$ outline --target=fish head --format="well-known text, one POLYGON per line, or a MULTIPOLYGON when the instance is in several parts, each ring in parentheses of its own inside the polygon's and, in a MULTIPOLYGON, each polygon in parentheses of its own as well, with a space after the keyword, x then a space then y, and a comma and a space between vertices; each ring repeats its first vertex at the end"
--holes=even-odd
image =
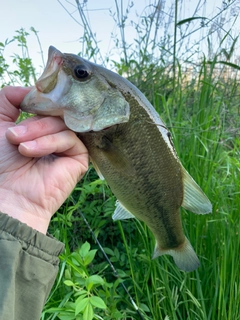
MULTIPOLYGON (((59 116, 63 118, 66 125, 72 130, 76 132, 99 131, 117 124, 129 121, 130 111, 129 104, 119 90, 109 81, 105 75, 100 72, 101 67, 97 65, 79 57, 78 55, 62 53, 51 45, 48 54, 48 59, 46 67, 43 73, 36 83, 34 88, 26 95, 21 105, 21 109, 26 112, 41 115, 59 116)), ((109 70, 110 76, 112 72, 109 70)))

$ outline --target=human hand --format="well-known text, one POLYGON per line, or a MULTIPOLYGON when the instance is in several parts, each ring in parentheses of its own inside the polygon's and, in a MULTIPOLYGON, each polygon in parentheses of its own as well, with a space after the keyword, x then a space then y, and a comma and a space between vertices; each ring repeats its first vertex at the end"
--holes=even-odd
POLYGON ((82 178, 88 167, 88 153, 86 148, 75 134, 67 128, 62 119, 58 117, 42 117, 38 116, 27 119, 16 125, 15 123, 20 113, 19 108, 21 102, 30 89, 19 87, 5 87, 0 92, 0 211, 25 223, 31 227, 43 233, 46 233, 51 217, 69 195, 78 181, 82 178))

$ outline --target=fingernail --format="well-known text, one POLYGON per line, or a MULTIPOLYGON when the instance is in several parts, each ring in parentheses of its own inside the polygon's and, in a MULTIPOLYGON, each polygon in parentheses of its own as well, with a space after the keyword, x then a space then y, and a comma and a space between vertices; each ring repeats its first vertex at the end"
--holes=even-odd
POLYGON ((28 150, 34 149, 35 148, 37 143, 35 142, 37 141, 30 141, 22 143, 19 144, 28 150))
POLYGON ((14 126, 16 127, 11 127, 7 129, 14 134, 14 136, 18 137, 24 135, 26 132, 27 131, 25 126, 14 126))

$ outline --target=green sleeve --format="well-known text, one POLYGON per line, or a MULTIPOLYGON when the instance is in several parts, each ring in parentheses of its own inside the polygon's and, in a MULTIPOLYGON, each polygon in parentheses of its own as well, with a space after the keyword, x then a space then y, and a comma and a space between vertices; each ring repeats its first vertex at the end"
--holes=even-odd
POLYGON ((12 218, 5 214, 0 213, 0 320, 40 320, 42 309, 53 285, 58 271, 59 258, 58 257, 64 247, 62 243, 31 228, 17 220, 12 218))

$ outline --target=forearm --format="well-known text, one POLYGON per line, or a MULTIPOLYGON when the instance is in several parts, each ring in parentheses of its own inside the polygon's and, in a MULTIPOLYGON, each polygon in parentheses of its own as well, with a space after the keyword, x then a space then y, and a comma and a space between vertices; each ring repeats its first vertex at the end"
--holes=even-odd
POLYGON ((63 248, 62 243, 31 228, 17 220, 12 218, 7 215, 0 213, 0 320, 39 320, 41 315, 42 309, 54 282, 58 271, 59 258, 58 257, 63 248))

